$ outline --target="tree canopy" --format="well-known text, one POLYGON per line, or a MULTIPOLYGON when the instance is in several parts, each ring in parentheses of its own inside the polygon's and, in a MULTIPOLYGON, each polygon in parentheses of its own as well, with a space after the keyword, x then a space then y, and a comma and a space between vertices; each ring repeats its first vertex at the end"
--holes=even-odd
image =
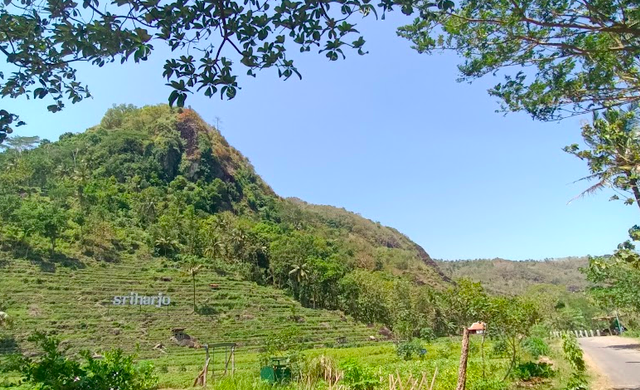
POLYGON ((638 106, 634 104, 626 109, 610 109, 601 114, 595 113, 592 124, 584 124, 582 134, 586 148, 581 149, 579 145, 575 144, 565 147, 565 151, 587 162, 591 174, 580 180, 596 180, 596 183, 582 193, 587 194, 605 188, 611 188, 617 193, 612 196, 611 200, 623 199, 626 204, 637 204, 640 208, 640 188, 638 188, 638 182, 640 171, 640 143, 638 121, 638 106))
POLYGON ((470 81, 490 74, 503 76, 504 80, 489 90, 490 94, 501 99, 504 111, 526 111, 536 119, 552 120, 601 109, 624 105, 640 100, 639 64, 640 42, 640 8, 636 0, 463 0, 440 13, 430 12, 430 2, 417 2, 415 6, 421 14, 413 23, 400 29, 399 35, 412 41, 419 52, 431 53, 437 50, 452 50, 465 60, 459 67, 462 81, 470 81))
MULTIPOLYGON (((365 41, 351 21, 357 15, 378 14, 378 6, 383 13, 392 8, 392 0, 381 0, 377 7, 368 0, 310 0, 302 1, 280 0, 171 0, 164 2, 156 0, 85 0, 81 2, 48 0, 42 2, 30 0, 8 0, 0 4, 0 53, 9 65, 5 72, 0 72, 0 96, 14 98, 24 96, 35 99, 50 99, 48 110, 54 112, 62 110, 67 100, 75 103, 91 96, 88 86, 76 77, 76 64, 86 62, 100 67, 110 62, 146 61, 158 45, 168 45, 174 55, 166 59, 163 74, 172 90, 168 101, 182 107, 189 93, 200 91, 210 97, 218 94, 223 98, 233 98, 237 92, 239 67, 252 77, 261 69, 276 67, 280 77, 287 78, 300 74, 287 52, 293 47, 304 53, 316 48, 332 62, 344 56, 347 48, 362 54, 365 41)), ((12 127, 25 124, 13 113, 0 109, 0 142, 12 131, 12 127)))

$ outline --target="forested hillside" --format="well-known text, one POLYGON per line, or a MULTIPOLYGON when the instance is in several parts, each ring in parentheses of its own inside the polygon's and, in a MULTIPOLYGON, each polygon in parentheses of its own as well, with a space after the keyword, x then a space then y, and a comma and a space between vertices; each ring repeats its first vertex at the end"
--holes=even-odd
POLYGON ((588 257, 567 257, 554 259, 515 261, 497 258, 493 259, 485 259, 446 261, 438 260, 437 263, 440 269, 448 276, 454 279, 467 278, 480 282, 490 291, 501 293, 523 294, 530 286, 540 284, 548 284, 565 287, 570 291, 583 291, 588 285, 586 277, 579 269, 588 266, 588 257))
POLYGON ((21 325, 17 340, 23 340, 30 331, 42 327, 71 335, 97 329, 130 346, 132 337, 149 344, 166 338, 167 327, 193 324, 204 335, 203 324, 214 320, 216 338, 250 341, 265 335, 257 326, 253 335, 219 325, 225 321, 252 320, 274 324, 294 318, 317 318, 308 324, 308 341, 312 343, 356 333, 361 341, 368 332, 345 320, 339 312, 297 314, 291 297, 310 309, 340 310, 362 323, 378 323, 392 328, 399 323, 411 325, 409 332, 418 333, 427 323, 433 324, 433 312, 411 309, 450 284, 426 252, 401 233, 339 208, 306 204, 300 200, 279 198, 256 173, 248 160, 226 142, 222 135, 189 109, 172 109, 163 105, 140 108, 119 106, 109 110, 100 124, 80 134, 63 134, 57 142, 42 141, 37 147, 12 148, 0 154, 0 263, 0 310, 8 312, 21 325), (136 291, 142 295, 173 294, 176 317, 158 318, 153 310, 141 311, 141 320, 116 322, 111 298, 136 291), (132 330, 135 336, 120 336, 122 329, 132 330), (193 298, 188 290, 193 282, 193 298), (220 292, 212 292, 212 282, 220 292))

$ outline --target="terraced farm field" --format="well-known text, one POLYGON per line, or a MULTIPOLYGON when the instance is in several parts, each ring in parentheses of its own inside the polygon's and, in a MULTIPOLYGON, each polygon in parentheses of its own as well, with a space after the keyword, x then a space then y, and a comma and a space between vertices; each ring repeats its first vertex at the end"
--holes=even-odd
POLYGON ((196 294, 197 314, 193 309, 193 285, 191 279, 170 262, 153 259, 123 261, 118 264, 97 263, 84 265, 61 266, 55 263, 35 264, 22 260, 0 262, 0 299, 4 308, 14 321, 13 328, 0 332, 0 356, 20 350, 29 352, 28 335, 37 330, 56 333, 72 351, 88 350, 94 353, 117 347, 136 354, 143 359, 158 359, 161 370, 181 370, 186 365, 201 365, 204 350, 180 346, 170 340, 173 328, 185 328, 185 332, 201 344, 225 342, 237 342, 239 351, 246 353, 257 351, 267 336, 294 327, 298 329, 305 348, 330 347, 341 345, 361 345, 367 343, 370 335, 377 335, 377 330, 368 328, 337 312, 304 308, 278 290, 218 274, 210 270, 202 270, 196 280, 196 294), (133 292, 141 295, 156 296, 160 293, 171 298, 169 306, 113 305, 114 296, 128 295, 133 292), (153 348, 162 343, 164 351, 153 348))

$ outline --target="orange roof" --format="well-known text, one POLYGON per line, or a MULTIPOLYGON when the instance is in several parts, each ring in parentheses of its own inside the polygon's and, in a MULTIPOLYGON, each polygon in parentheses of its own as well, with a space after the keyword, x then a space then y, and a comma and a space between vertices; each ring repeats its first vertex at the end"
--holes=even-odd
POLYGON ((470 330, 485 330, 485 324, 481 322, 475 322, 467 329, 470 330))

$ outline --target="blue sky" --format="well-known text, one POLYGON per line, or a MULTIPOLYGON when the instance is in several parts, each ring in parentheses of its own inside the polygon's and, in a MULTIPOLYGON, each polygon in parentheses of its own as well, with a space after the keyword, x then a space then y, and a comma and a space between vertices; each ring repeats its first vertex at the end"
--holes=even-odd
MULTIPOLYGON (((496 80, 490 77, 471 84, 456 82, 458 59, 452 54, 421 55, 411 49, 409 42, 395 36, 395 28, 409 21, 397 13, 383 21, 368 20, 358 25, 367 40, 368 55, 360 57, 351 52, 346 61, 330 62, 322 56, 311 53, 297 56, 297 64, 304 80, 280 81, 275 70, 262 71, 256 79, 242 78, 239 94, 232 102, 192 95, 186 102, 213 125, 218 117, 225 137, 252 161, 258 173, 282 196, 295 196, 312 203, 336 205, 398 229, 423 246, 435 259, 497 258, 522 259, 610 253, 626 236, 627 229, 636 223, 638 209, 607 200, 611 194, 605 192, 566 204, 589 184, 571 182, 588 174, 586 164, 561 151, 562 147, 580 140, 580 118, 554 123, 537 123, 524 114, 499 114, 497 101, 485 92, 496 80)), ((36 135, 53 140, 66 131, 79 132, 97 123, 113 103, 152 104, 165 103, 170 91, 161 76, 165 50, 159 50, 146 64, 110 65, 103 68, 82 67, 78 75, 89 84, 94 98, 52 114, 46 112, 44 102, 5 99, 3 108, 19 113, 29 123, 15 134, 36 135)))

